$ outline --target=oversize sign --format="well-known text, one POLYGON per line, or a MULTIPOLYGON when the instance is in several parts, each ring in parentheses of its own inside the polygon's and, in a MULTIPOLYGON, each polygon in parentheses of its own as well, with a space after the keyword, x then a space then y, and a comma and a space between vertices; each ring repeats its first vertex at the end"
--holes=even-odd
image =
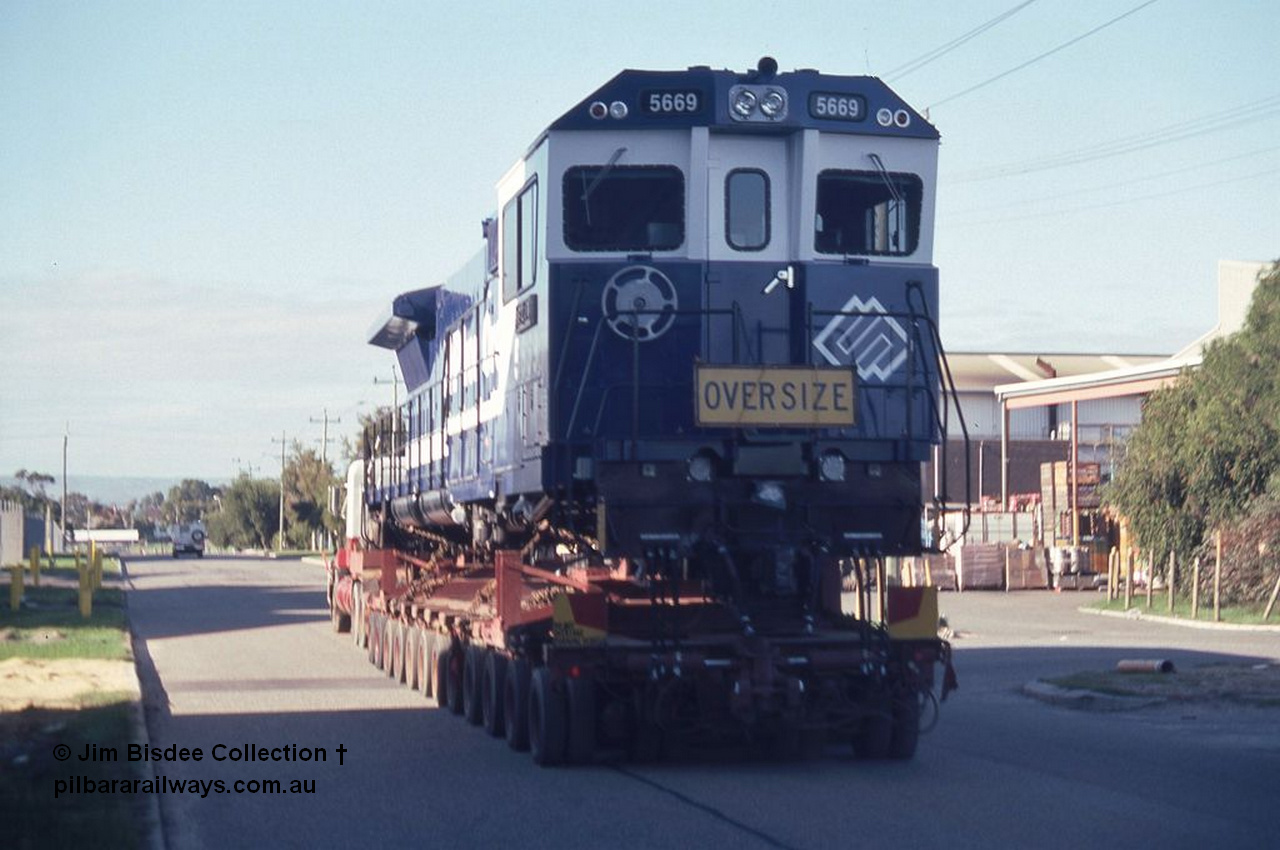
POLYGON ((851 368, 770 366, 749 367, 697 365, 696 370, 696 419, 699 426, 760 427, 847 427, 856 424, 856 395, 855 370, 851 368))

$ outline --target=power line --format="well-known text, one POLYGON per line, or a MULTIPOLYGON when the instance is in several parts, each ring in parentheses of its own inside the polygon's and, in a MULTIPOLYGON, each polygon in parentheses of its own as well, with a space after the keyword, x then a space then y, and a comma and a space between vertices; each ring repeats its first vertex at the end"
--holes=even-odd
POLYGON ((887 72, 882 78, 890 81, 904 77, 929 64, 973 39, 1035 2, 1037 0, 1025 0, 1025 1, 952 40, 887 72))
POLYGON ((1146 1, 1124 13, 1058 46, 997 75, 927 106, 926 111, 930 111, 938 106, 952 101, 1006 77, 1083 40, 1153 4, 1158 0, 1146 0, 1146 1))
POLYGON ((961 214, 972 213, 1000 212, 1011 207, 1025 206, 1106 191, 1110 191, 1123 187, 1161 179, 1200 170, 1214 166, 1262 155, 1280 150, 1280 146, 1273 146, 1213 160, 1204 161, 1180 168, 1137 177, 1127 180, 1110 182, 1104 185, 1090 187, 1033 198, 1029 198, 1002 203, 998 207, 994 206, 983 207, 961 211, 961 214))
POLYGON ((953 223, 951 227, 966 227, 1013 222, 1020 222, 1030 219, 1051 217, 1060 215, 1114 207, 1144 201, 1168 197, 1202 189, 1232 184, 1248 180, 1254 180, 1280 173, 1279 167, 1226 179, 1181 187, 1168 191, 1139 196, 1135 196, 1109 202, 1058 209, 1049 211, 976 221, 953 223))
POLYGON ((958 175, 949 182, 956 183, 971 182, 1023 174, 1084 163, 1147 149, 1233 128, 1243 125, 1280 116, 1280 95, 1273 95, 1246 104, 1107 142, 1036 159, 976 170, 958 175))

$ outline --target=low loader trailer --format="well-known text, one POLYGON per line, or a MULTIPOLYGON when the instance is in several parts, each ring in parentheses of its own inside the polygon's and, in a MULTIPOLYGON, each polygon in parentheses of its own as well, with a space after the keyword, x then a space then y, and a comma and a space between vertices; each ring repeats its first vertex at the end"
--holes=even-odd
POLYGON ((643 562, 648 574, 640 578, 624 558, 611 568, 590 567, 555 557, 530 563, 527 551, 497 550, 489 563, 422 558, 394 549, 342 549, 328 565, 328 597, 334 630, 348 633, 376 668, 532 757, 540 765, 583 764, 606 758, 653 759, 672 749, 737 742, 766 743, 785 752, 817 742, 846 741, 861 758, 912 758, 921 732, 936 715, 935 670, 942 668, 941 699, 956 686, 949 644, 937 637, 937 588, 886 587, 883 559, 823 560, 819 570, 816 606, 798 613, 792 600, 755 606, 750 615, 708 595, 703 583, 683 579, 677 554, 654 549, 643 562), (847 577, 854 578, 853 613, 842 611, 842 587, 847 577))

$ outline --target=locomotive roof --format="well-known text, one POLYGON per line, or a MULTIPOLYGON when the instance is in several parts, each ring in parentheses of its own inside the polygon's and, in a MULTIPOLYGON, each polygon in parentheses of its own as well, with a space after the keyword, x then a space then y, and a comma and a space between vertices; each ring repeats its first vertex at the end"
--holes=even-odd
MULTIPOLYGON (((682 71, 623 70, 551 124, 548 130, 599 130, 650 129, 697 126, 728 129, 740 132, 790 132, 803 129, 816 129, 828 132, 934 139, 940 138, 937 129, 877 77, 823 74, 810 68, 778 74, 775 62, 766 56, 755 70, 744 73, 698 66, 682 71), (771 89, 784 90, 787 104, 778 118, 736 119, 731 115, 732 95, 744 87, 758 94, 771 89), (832 96, 852 98, 861 104, 857 115, 825 115, 832 96), (663 95, 678 96, 696 94, 696 109, 662 109, 663 95), (617 103, 625 108, 611 110, 617 103)), ((689 101, 681 99, 676 105, 687 105, 689 101)))

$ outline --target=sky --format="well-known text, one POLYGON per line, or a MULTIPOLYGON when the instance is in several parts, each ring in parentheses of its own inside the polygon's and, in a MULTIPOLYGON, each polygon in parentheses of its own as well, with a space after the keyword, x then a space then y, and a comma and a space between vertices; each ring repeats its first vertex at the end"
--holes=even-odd
POLYGON ((1280 258, 1280 5, 1270 0, 1004 0, 864 2, 488 2, 79 2, 0 0, 0 475, 22 468, 60 474, 64 434, 72 474, 228 478, 240 471, 278 475, 281 437, 319 450, 326 416, 331 437, 353 433, 359 414, 392 402, 392 355, 366 344, 368 330, 399 292, 439 283, 480 248, 480 221, 496 207, 495 183, 547 124, 621 69, 752 68, 766 54, 782 67, 881 76, 942 132, 934 263, 940 268, 943 341, 957 351, 1171 353, 1214 326, 1216 262, 1280 258))

